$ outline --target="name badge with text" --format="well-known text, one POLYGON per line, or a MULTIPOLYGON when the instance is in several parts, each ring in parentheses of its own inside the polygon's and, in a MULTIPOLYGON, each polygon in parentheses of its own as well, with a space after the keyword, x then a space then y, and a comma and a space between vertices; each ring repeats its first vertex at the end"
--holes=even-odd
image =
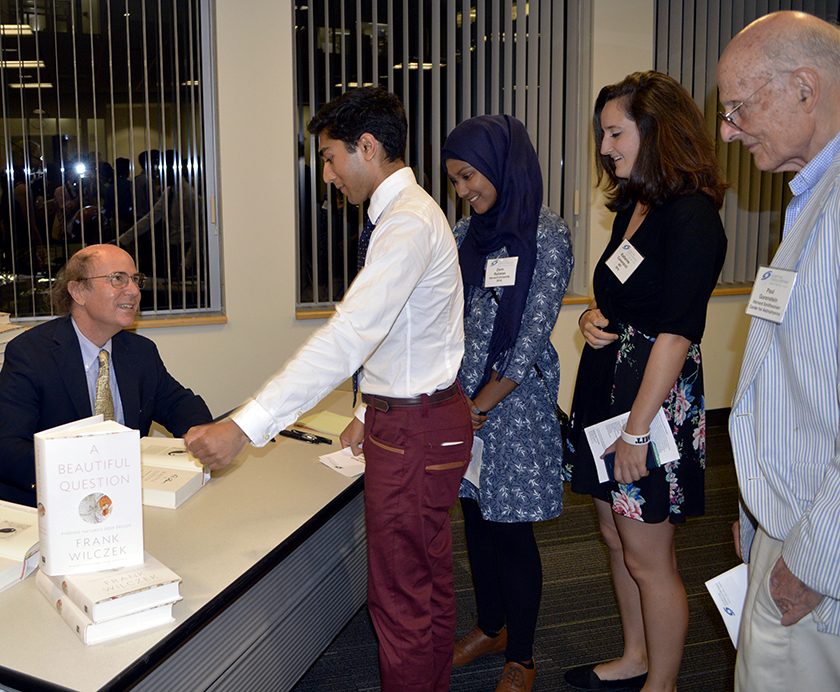
POLYGON ((797 271, 764 266, 760 265, 754 284, 748 305, 746 309, 746 314, 773 322, 781 325, 797 276, 797 271))
POLYGON ((515 284, 515 279, 518 257, 505 257, 507 258, 488 259, 486 264, 485 273, 485 280, 484 287, 487 288, 499 286, 511 286, 515 284))
POLYGON ((623 240, 612 256, 608 259, 606 264, 623 285, 631 275, 632 275, 644 259, 644 258, 632 245, 629 241, 623 240))

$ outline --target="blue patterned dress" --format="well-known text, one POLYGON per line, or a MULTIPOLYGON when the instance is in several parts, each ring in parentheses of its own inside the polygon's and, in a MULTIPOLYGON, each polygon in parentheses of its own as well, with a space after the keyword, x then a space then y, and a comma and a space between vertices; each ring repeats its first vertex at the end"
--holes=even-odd
MULTIPOLYGON (((563 479, 561 434, 553 406, 558 394, 560 373, 559 359, 550 339, 573 266, 571 239, 567 224, 548 207, 542 206, 539 219, 536 264, 513 356, 505 376, 520 385, 490 412, 489 418, 477 435, 484 443, 479 489, 468 481, 462 480, 459 496, 477 500, 485 520, 497 522, 528 522, 545 520, 558 516, 562 509, 563 479), (534 369, 534 363, 538 364, 545 378, 546 390, 534 369)), ((471 398, 482 376, 497 309, 497 305, 489 289, 466 285, 467 305, 465 313, 465 353, 459 375, 464 390, 471 398)), ((456 223, 454 234, 459 248, 469 227, 469 217, 456 223)), ((506 248, 487 258, 508 257, 506 248)), ((500 300, 504 288, 495 288, 500 300)))

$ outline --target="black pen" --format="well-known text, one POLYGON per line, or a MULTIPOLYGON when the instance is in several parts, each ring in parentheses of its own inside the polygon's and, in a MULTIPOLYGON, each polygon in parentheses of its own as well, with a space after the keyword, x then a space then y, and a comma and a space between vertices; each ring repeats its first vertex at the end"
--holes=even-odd
MULTIPOLYGON (((332 444, 332 440, 328 438, 317 435, 313 433, 307 433, 300 430, 301 434, 308 435, 312 438, 318 443, 332 444)), ((300 432, 295 430, 294 432, 300 432)))
POLYGON ((313 444, 318 444, 322 443, 331 444, 332 442, 330 439, 308 433, 306 433, 296 430, 283 430, 278 433, 282 436, 289 437, 293 439, 297 439, 303 441, 313 444))

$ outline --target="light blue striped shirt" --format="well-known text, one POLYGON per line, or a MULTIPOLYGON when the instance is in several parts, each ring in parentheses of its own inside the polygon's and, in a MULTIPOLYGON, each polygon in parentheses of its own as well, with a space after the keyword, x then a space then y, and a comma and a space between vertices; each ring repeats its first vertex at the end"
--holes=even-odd
MULTIPOLYGON (((797 175, 789 186, 795 195, 786 212, 784 240, 772 265, 797 270, 796 282, 781 326, 753 317, 730 421, 730 430, 743 503, 755 519, 769 535, 784 542, 782 555, 790 570, 809 587, 826 596, 812 614, 820 631, 840 635, 840 428, 840 331, 838 327, 838 291, 840 278, 840 134, 797 175)), ((742 549, 747 560, 754 530, 742 514, 742 549)))

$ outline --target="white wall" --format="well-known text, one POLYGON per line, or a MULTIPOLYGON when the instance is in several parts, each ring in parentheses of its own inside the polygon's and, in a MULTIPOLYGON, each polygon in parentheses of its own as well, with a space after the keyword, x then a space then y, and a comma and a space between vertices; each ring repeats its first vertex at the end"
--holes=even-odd
MULTIPOLYGON (((204 396, 215 415, 238 405, 281 366, 323 320, 295 320, 294 203, 295 196, 294 75, 291 2, 280 0, 248 0, 246 12, 238 1, 216 0, 221 218, 227 325, 146 330, 142 333, 156 341, 172 374, 204 396)), ((595 11, 594 88, 617 81, 631 71, 652 67, 653 0, 593 0, 595 11)), ((746 332, 743 297, 712 298, 703 349, 706 368, 707 408, 728 407, 734 386, 746 332)), ((583 306, 564 306, 552 338, 560 354, 563 371, 560 404, 569 407, 582 341, 576 325, 583 306)), ((589 264, 593 266, 606 242, 611 220, 600 202, 594 202, 589 264)))
POLYGON ((241 403, 278 369, 322 322, 295 320, 295 233, 294 218, 296 146, 294 132, 294 58, 292 40, 292 3, 284 0, 250 0, 246 3, 216 0, 220 185, 220 216, 223 239, 223 267, 227 325, 146 330, 141 333, 155 340, 173 376, 203 395, 215 416, 241 403))

